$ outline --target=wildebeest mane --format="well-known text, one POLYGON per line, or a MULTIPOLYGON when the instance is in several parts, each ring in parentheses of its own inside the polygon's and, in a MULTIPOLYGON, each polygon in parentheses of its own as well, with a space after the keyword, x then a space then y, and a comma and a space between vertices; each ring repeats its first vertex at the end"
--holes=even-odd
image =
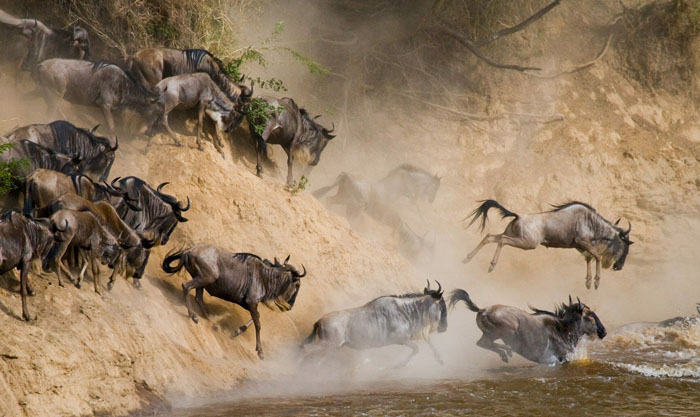
POLYGON ((101 69, 112 66, 118 68, 128 81, 125 87, 128 92, 132 92, 139 98, 144 100, 149 99, 154 99, 160 96, 154 92, 148 89, 140 82, 136 79, 128 67, 126 63, 120 63, 112 61, 102 60, 92 61, 93 67, 93 73, 101 69))
POLYGON ((262 259, 257 255, 250 253, 233 253, 233 258, 238 261, 243 262, 249 258, 254 258, 262 261, 262 259))
POLYGON ((596 213, 598 212, 591 206, 589 204, 577 201, 570 201, 563 204, 557 205, 550 205, 554 208, 553 209, 549 211, 553 212, 560 211, 569 207, 576 205, 580 205, 596 213))
POLYGON ((107 139, 96 136, 89 131, 85 129, 77 127, 66 121, 60 120, 49 124, 54 134, 55 140, 58 144, 62 144, 67 147, 60 152, 69 155, 78 155, 84 160, 93 158, 99 155, 103 152, 112 149, 107 139), (103 146, 102 150, 101 148, 93 146, 80 146, 84 140, 103 146))

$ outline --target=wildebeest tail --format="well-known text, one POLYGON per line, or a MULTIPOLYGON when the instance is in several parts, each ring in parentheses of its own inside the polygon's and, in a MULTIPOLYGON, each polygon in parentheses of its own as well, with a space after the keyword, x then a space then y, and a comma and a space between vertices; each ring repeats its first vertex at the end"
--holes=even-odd
POLYGON ((451 293, 450 300, 450 308, 454 307, 459 301, 463 301, 471 311, 478 313, 484 311, 475 305, 470 298, 469 294, 465 290, 461 289, 456 289, 451 293))
POLYGON ((173 274, 179 272, 183 268, 184 264, 184 257, 186 250, 182 248, 173 252, 173 251, 167 254, 163 261, 162 265, 162 269, 169 274, 173 274), (174 261, 179 261, 176 265, 172 265, 174 261))
POLYGON ((336 181, 330 185, 323 187, 320 188, 312 193, 313 196, 317 198, 321 198, 326 194, 333 188, 339 185, 341 181, 347 177, 347 175, 345 172, 341 172, 336 179, 336 181))
POLYGON ((481 217, 481 225, 480 230, 483 231, 484 230, 488 212, 490 208, 495 208, 499 210, 502 218, 511 217, 515 217, 517 220, 518 215, 508 210, 495 200, 484 200, 481 205, 468 215, 467 218, 472 217, 472 219, 467 227, 471 226, 475 222, 481 217))
POLYGON ((320 326, 320 320, 314 324, 313 329, 309 335, 302 341, 301 346, 302 348, 308 344, 309 344, 313 343, 316 339, 317 338, 320 326))

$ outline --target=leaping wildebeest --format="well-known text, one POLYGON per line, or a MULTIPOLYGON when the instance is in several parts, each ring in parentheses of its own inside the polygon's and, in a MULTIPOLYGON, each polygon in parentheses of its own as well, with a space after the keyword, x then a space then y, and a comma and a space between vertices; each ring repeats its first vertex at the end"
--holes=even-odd
POLYGON ((189 49, 183 50, 168 48, 148 48, 138 51, 126 61, 130 71, 134 76, 145 88, 152 89, 162 80, 166 78, 183 74, 202 73, 207 73, 220 89, 237 106, 242 106, 252 97, 253 89, 241 84, 243 77, 237 82, 232 81, 224 70, 224 64, 210 52, 202 49, 189 49))
POLYGON ((469 226, 482 217, 481 228, 483 232, 489 209, 494 208, 499 210, 503 218, 514 217, 503 233, 498 235, 488 234, 462 262, 468 263, 483 246, 489 243, 497 243, 497 248, 489 269, 489 273, 495 268, 502 246, 507 245, 527 250, 534 249, 539 245, 555 248, 575 248, 584 255, 587 263, 586 288, 591 288, 591 260, 596 259, 595 289, 599 287, 601 264, 607 269, 611 266, 617 271, 622 269, 629 251, 629 246, 634 243, 629 240, 631 225, 625 230, 617 226, 620 218, 613 225, 589 205, 579 202, 571 202, 556 206, 550 211, 532 214, 517 214, 508 210, 494 200, 486 200, 469 215, 473 216, 469 226))
POLYGON ((13 211, 9 211, 3 215, 0 221, 0 259, 0 275, 11 271, 16 268, 20 271, 20 289, 22 304, 23 318, 27 321, 31 320, 27 305, 27 295, 33 293, 28 281, 28 275, 32 261, 39 259, 42 260, 47 257, 52 246, 53 236, 45 224, 35 219, 30 218, 13 211))
POLYGON ((302 264, 303 274, 289 263, 289 255, 282 265, 275 257, 274 263, 249 253, 233 253, 221 248, 207 244, 199 244, 187 249, 183 249, 167 255, 163 261, 162 268, 166 273, 173 274, 179 271, 184 267, 191 276, 192 280, 182 284, 183 293, 189 317, 197 324, 198 319, 192 308, 188 294, 190 290, 196 289, 196 300, 204 317, 207 318, 207 311, 203 301, 204 289, 212 296, 237 304, 250 312, 252 320, 235 331, 234 338, 245 331, 254 323, 256 332, 256 350, 260 359, 264 358, 260 335, 261 326, 258 306, 261 302, 271 309, 275 308, 281 311, 288 311, 293 308, 300 286, 300 279, 306 276, 306 270, 302 264))
MULTIPOLYGON (((171 129, 168 122, 168 116, 171 111, 176 108, 188 109, 198 107, 198 127, 196 140, 199 151, 203 149, 200 139, 201 138, 205 112, 215 124, 216 137, 214 144, 218 152, 223 156, 223 143, 221 137, 221 131, 228 132, 235 128, 242 121, 243 115, 237 111, 236 106, 217 86, 207 73, 195 73, 193 74, 186 74, 165 78, 156 85, 155 89, 160 95, 164 105, 164 112, 161 120, 163 125, 178 146, 183 146, 176 135, 171 129)), ((151 144, 152 137, 148 142, 147 147, 151 144)))
POLYGON ((471 300, 468 293, 460 288, 452 292, 450 300, 451 308, 460 301, 464 302, 470 310, 477 313, 476 322, 483 335, 476 344, 480 347, 498 353, 505 363, 514 351, 529 360, 544 364, 556 364, 566 361, 568 355, 574 351, 579 341, 584 335, 603 339, 606 335, 606 329, 593 310, 578 300, 574 304, 569 296, 569 305, 563 304, 553 312, 531 308, 532 314, 511 306, 495 305, 482 309, 476 306, 471 300), (495 343, 498 338, 506 344, 495 343))
POLYGON ((115 125, 112 110, 134 109, 141 116, 144 126, 138 132, 144 131, 150 137, 153 133, 152 129, 162 115, 162 104, 159 100, 159 96, 141 85, 127 72, 117 64, 103 61, 94 62, 64 59, 48 59, 39 64, 35 76, 41 88, 49 110, 56 108, 61 114, 60 101, 62 99, 74 104, 97 107, 101 109, 109 127, 110 133, 115 134, 115 125))
POLYGON ((89 36, 85 29, 77 26, 67 29, 50 28, 37 19, 25 18, 26 19, 17 18, 5 12, 0 9, 0 23, 16 28, 23 37, 18 40, 22 43, 21 49, 25 50, 26 54, 21 63, 21 69, 28 71, 34 68, 34 66, 47 59, 54 58, 90 59, 91 54, 89 36))
POLYGON ((77 127, 66 121, 60 120, 47 124, 35 124, 17 128, 6 136, 10 141, 28 140, 50 149, 57 153, 76 158, 80 160, 79 171, 96 181, 105 181, 108 177, 115 157, 115 153, 118 148, 118 141, 112 146, 107 138, 95 135, 96 125, 91 131, 77 127))
POLYGON ((416 340, 424 340, 430 347, 436 360, 442 365, 442 360, 438 351, 430 341, 430 334, 436 331, 440 333, 447 331, 447 310, 440 284, 437 289, 431 289, 429 283, 422 293, 413 293, 379 297, 360 307, 329 313, 316 322, 310 335, 302 342, 302 346, 313 345, 309 354, 324 353, 346 346, 355 349, 377 348, 392 345, 404 345, 411 349, 410 355, 395 367, 404 367, 419 351, 416 340))
POLYGON ((278 144, 284 149, 287 155, 287 185, 291 186, 293 178, 292 167, 294 159, 312 166, 316 166, 320 160, 320 156, 328 142, 336 136, 332 134, 334 127, 329 130, 316 122, 317 116, 312 118, 304 108, 299 108, 291 98, 284 98, 280 99, 269 97, 260 98, 271 109, 269 117, 264 121, 247 113, 250 132, 256 142, 257 152, 256 174, 260 177, 262 173, 261 157, 267 158, 267 144, 278 144), (263 134, 257 134, 256 127, 264 123, 263 134))

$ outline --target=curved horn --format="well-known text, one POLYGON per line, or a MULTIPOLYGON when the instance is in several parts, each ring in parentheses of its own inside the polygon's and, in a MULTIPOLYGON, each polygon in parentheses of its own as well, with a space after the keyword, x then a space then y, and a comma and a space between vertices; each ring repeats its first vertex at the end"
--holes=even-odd
POLYGON ((113 151, 116 151, 118 149, 119 145, 118 137, 115 137, 115 143, 114 147, 113 147, 109 150, 113 151))
POLYGON ((274 265, 276 266, 281 265, 278 258, 275 256, 274 258, 273 256, 274 265))
POLYGON ((156 191, 159 193, 161 193, 162 188, 164 188, 167 184, 168 186, 169 182, 165 182, 161 184, 157 187, 156 191))
POLYGON ((438 283, 438 288, 436 292, 438 295, 442 296, 442 291, 441 284, 436 280, 437 285, 438 283))
POLYGON ((241 76, 238 80, 238 83, 242 83, 244 80, 246 76, 245 74, 241 74, 241 76))
POLYGON ((120 190, 121 192, 121 188, 114 183, 118 182, 121 178, 122 177, 115 177, 110 184, 110 186, 116 190, 120 190))
POLYGON ((614 226, 618 226, 618 225, 621 220, 621 218, 619 218, 614 222, 614 226))
POLYGON ((149 249, 153 247, 157 243, 157 239, 155 237, 155 233, 152 233, 153 238, 141 237, 141 244, 145 249, 149 249))
POLYGON ((287 265, 291 255, 290 254, 285 258, 284 263, 284 265, 287 265))
POLYGON ((631 223, 632 222, 628 221, 629 227, 628 225, 628 229, 622 234, 625 236, 629 236, 629 235, 631 231, 631 223))
POLYGON ((331 132, 333 132, 335 129, 334 123, 332 123, 332 128, 329 130, 325 128, 322 129, 322 132, 325 137, 330 140, 331 139, 335 138, 337 135, 332 135, 331 132))
POLYGON ((428 291, 430 291, 430 284, 429 279, 426 279, 427 286, 426 289, 428 291))
POLYGON ((569 296, 569 306, 573 305, 572 304, 572 298, 570 294, 569 296))
POLYGON ((306 276, 307 272, 304 265, 302 263, 303 272, 304 273, 300 275, 298 274, 297 273, 297 278, 301 278, 306 276))
POLYGON ((184 212, 189 210, 191 206, 191 202, 188 196, 187 197, 187 205, 184 207, 182 207, 181 202, 178 202, 177 206, 179 209, 179 210, 184 212))
POLYGON ((98 124, 94 126, 90 132, 91 133, 95 133, 96 131, 100 126, 100 124, 98 124))
POLYGON ((319 115, 314 116, 313 120, 315 121, 316 120, 320 118, 321 117, 320 113, 319 115))
POLYGON ((583 307, 582 304, 578 296, 577 299, 579 309, 581 309, 582 311, 583 307))

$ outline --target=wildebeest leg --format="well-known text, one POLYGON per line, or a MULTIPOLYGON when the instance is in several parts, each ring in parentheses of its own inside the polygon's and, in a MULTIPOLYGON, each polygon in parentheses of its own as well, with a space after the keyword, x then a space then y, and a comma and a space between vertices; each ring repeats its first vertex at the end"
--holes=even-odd
POLYGON ((426 341, 429 347, 430 347, 435 359, 440 365, 444 365, 444 363, 439 352, 435 346, 431 342, 430 338, 427 338, 426 341))
POLYGON ((89 258, 93 276, 94 287, 94 291, 101 296, 101 292, 99 288, 100 286, 100 273, 99 266, 96 261, 95 259, 94 252, 93 254, 91 250, 90 256, 89 258))
POLYGON ((255 304, 250 306, 249 310, 251 314, 252 319, 255 326, 256 334, 256 351, 260 359, 264 361, 264 355, 260 337, 261 326, 260 319, 260 315, 257 308, 259 305, 255 304))
POLYGON ((197 131, 196 142, 198 149, 198 150, 203 151, 203 147, 201 143, 201 139, 203 127, 204 120, 205 108, 204 103, 200 103, 200 105, 198 113, 198 127, 197 131))
POLYGON ((522 237, 513 237, 503 234, 499 236, 497 249, 491 262, 488 272, 492 272, 494 269, 498 261, 502 247, 505 245, 507 245, 522 249, 527 250, 535 249, 539 243, 526 240, 526 238, 522 237))
POLYGON ((481 338, 477 341, 476 345, 485 349, 493 351, 499 354, 504 363, 505 362, 508 363, 508 359, 507 350, 503 349, 490 338, 487 337, 484 333, 481 338))
POLYGON ((416 343, 410 340, 403 343, 401 344, 408 347, 412 349, 412 350, 408 357, 398 364, 394 366, 394 369, 402 368, 402 367, 406 366, 409 361, 418 353, 419 349, 416 343))
POLYGON ((288 167, 287 176, 287 186, 291 187, 292 186, 293 176, 293 166, 294 154, 291 148, 285 148, 288 158, 287 163, 288 167))
POLYGON ((20 290, 22 303, 22 307, 23 317, 25 321, 31 321, 31 317, 29 313, 27 305, 28 283, 28 274, 30 267, 30 261, 25 260, 21 265, 20 276, 20 290))
POLYGON ((215 140, 214 144, 216 149, 221 155, 223 159, 225 159, 225 155, 223 149, 223 141, 221 137, 221 133, 217 123, 215 123, 215 140))
MULTIPOLYGON (((9 274, 12 279, 17 280, 20 284, 21 285, 21 278, 17 279, 14 269, 7 272, 7 274, 9 274)), ((28 281, 27 284, 27 292, 29 296, 31 296, 35 295, 35 293, 28 281)), ((20 269, 20 275, 22 270, 21 268, 23 267, 18 267, 19 271, 20 269)), ((20 287, 20 291, 21 293, 21 289, 20 287)))
MULTIPOLYGON (((182 146, 182 144, 170 127, 169 125, 168 118, 169 112, 166 111, 163 117, 163 125, 168 133, 172 138, 177 146, 182 146)), ((150 137, 147 143, 147 149, 151 145, 153 137, 150 137)))
POLYGON ((234 332, 232 337, 235 337, 241 334, 247 330, 253 323, 253 321, 251 318, 246 324, 241 326, 234 332))
POLYGON ((208 311, 203 301, 203 293, 204 289, 201 287, 197 288, 196 287, 196 292, 195 299, 200 308, 202 315, 205 319, 208 319, 208 311))
POLYGON ((586 260, 587 270, 585 282, 586 282, 586 287, 590 289, 591 281, 592 277, 591 272, 591 263, 592 257, 588 256, 587 255, 586 260))
MULTIPOLYGON (((595 252, 595 248, 589 241, 584 239, 576 238, 575 243, 581 248, 587 252, 596 262, 596 273, 594 279, 595 283, 593 288, 598 289, 600 278, 600 258, 595 252)), ((590 258, 587 258, 587 267, 588 271, 587 275, 586 284, 587 289, 591 289, 590 274, 590 258)))
POLYGON ((482 247, 489 243, 496 243, 501 235, 487 234, 482 240, 475 248, 475 249, 466 256, 462 262, 467 263, 475 256, 482 247))
MULTIPOLYGON (((114 265, 114 267, 110 276, 107 287, 109 292, 113 289, 113 288, 116 277, 118 266, 119 265, 114 265)), ((123 258, 123 256, 121 256, 119 262, 121 262, 123 258)))
POLYGON ((102 107, 102 111, 105 118, 108 124, 111 134, 114 135, 115 133, 115 125, 113 117, 111 110, 111 106, 103 104, 102 107))

